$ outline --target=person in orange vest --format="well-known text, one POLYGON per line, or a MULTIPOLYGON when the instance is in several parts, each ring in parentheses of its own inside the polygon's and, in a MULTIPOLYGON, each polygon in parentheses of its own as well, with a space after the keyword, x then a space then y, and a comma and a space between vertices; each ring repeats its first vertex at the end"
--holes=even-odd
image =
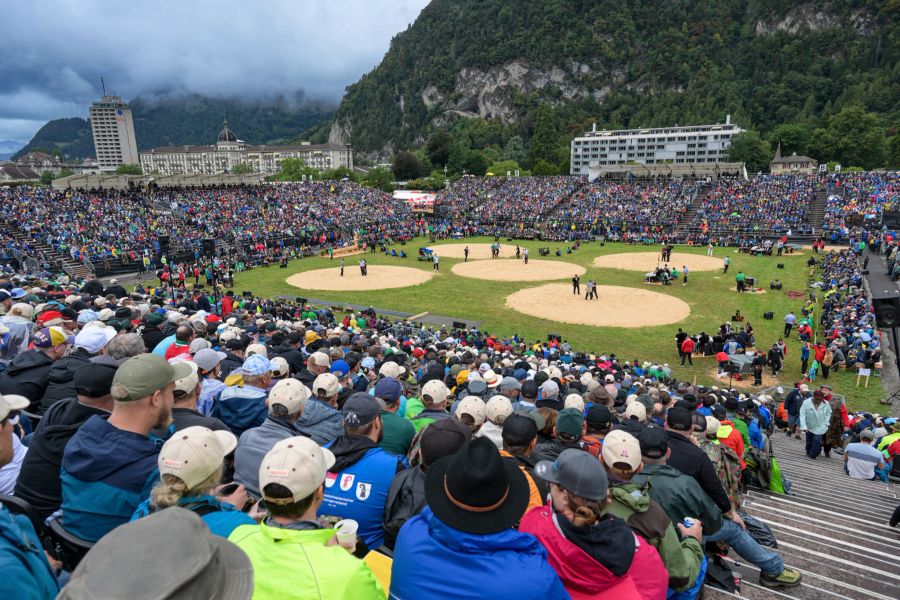
POLYGON ((746 464, 743 458, 745 447, 744 441, 742 436, 731 420, 727 419, 726 409, 723 405, 718 405, 713 408, 713 417, 720 421, 720 425, 716 435, 721 444, 725 445, 734 450, 735 454, 739 457, 742 471, 746 468, 746 464))

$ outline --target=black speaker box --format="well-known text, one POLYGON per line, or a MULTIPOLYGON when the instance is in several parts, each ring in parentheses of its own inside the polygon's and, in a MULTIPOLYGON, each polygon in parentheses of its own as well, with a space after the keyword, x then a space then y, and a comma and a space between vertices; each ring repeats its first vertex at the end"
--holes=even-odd
POLYGON ((245 289, 242 293, 244 298, 251 298, 254 296, 253 295, 252 291, 246 290, 245 289))
POLYGON ((202 241, 202 251, 204 256, 212 257, 215 253, 215 240, 212 238, 204 238, 202 241))
POLYGON ((764 312, 763 318, 766 320, 771 320, 775 317, 774 316, 773 312, 769 311, 770 312, 764 312))
POLYGON ((872 302, 876 317, 876 323, 879 328, 892 328, 900 326, 900 290, 893 288, 882 290, 872 290, 872 302))
POLYGON ((307 299, 302 297, 296 297, 296 302, 299 304, 303 304, 304 306, 307 302, 307 299))
POLYGON ((451 326, 455 329, 464 329, 466 328, 466 324, 465 322, 453 321, 451 326))
POLYGON ((784 263, 778 263, 777 266, 778 269, 784 269, 784 263))
POLYGON ((170 244, 170 235, 159 235, 158 239, 160 247, 160 252, 164 254, 168 252, 170 244))

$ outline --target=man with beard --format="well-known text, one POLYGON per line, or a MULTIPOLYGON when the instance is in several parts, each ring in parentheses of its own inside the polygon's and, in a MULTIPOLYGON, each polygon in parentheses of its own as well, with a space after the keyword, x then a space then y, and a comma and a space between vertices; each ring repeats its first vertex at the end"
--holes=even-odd
POLYGON ((136 507, 149 496, 150 490, 158 479, 157 460, 159 449, 149 438, 151 429, 168 427, 172 419, 175 381, 189 376, 193 370, 185 361, 172 366, 158 355, 141 354, 126 361, 118 368, 112 382, 113 409, 108 418, 98 415, 91 416, 66 445, 61 465, 63 525, 67 531, 87 541, 96 541, 117 526, 129 521, 136 507))
POLYGON ((378 445, 383 439, 383 424, 380 414, 380 406, 375 397, 367 393, 357 392, 350 396, 344 404, 342 410, 345 434, 338 437, 326 446, 335 456, 335 463, 326 475, 324 500, 318 515, 358 521, 358 537, 370 549, 376 549, 384 543, 382 520, 389 490, 395 474, 403 468, 399 457, 388 453, 378 445))

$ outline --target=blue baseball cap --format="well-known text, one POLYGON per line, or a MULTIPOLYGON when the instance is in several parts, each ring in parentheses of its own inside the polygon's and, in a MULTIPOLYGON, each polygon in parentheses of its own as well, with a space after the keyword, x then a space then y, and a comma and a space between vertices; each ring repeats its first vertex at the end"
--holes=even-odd
POLYGON ((259 376, 274 370, 271 362, 265 356, 258 354, 254 354, 245 360, 240 370, 242 374, 253 376, 259 376))
POLYGON ((18 288, 13 288, 10 293, 12 298, 15 299, 19 299, 25 296, 27 292, 22 288, 20 288, 16 287, 18 288))
POLYGON ((362 368, 369 369, 374 369, 376 365, 376 360, 372 357, 366 357, 361 360, 360 365, 362 368))
POLYGON ((373 394, 376 398, 380 398, 392 404, 397 402, 399 400, 403 390, 402 384, 396 379, 392 377, 385 377, 376 384, 373 394))
POLYGON ((331 372, 341 377, 345 376, 349 373, 351 369, 348 363, 344 360, 336 360, 331 367, 331 372))
POLYGON ((520 368, 514 371, 513 377, 520 382, 524 381, 527 377, 527 370, 520 368))

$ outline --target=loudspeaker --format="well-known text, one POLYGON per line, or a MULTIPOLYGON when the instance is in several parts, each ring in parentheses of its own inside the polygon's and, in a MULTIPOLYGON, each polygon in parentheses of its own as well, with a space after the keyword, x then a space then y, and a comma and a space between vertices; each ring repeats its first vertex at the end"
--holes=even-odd
POLYGON ((882 225, 888 227, 888 229, 895 229, 900 228, 900 211, 884 211, 882 215, 882 225))
POLYGON ((561 336, 558 334, 553 333, 549 333, 548 336, 548 342, 551 342, 555 340, 557 341, 561 341, 561 336))
POLYGON ((784 263, 778 263, 777 266, 778 269, 784 269, 784 263))
POLYGON ((245 289, 242 293, 243 297, 246 298, 251 298, 254 296, 253 295, 252 291, 246 290, 245 289))
POLYGON ((158 239, 160 247, 160 254, 167 254, 169 250, 170 242, 170 235, 159 235, 158 239))
POLYGON ((307 299, 302 297, 296 297, 296 302, 299 304, 305 305, 307 303, 307 299))
POLYGON ((764 312, 763 317, 766 320, 771 320, 775 317, 774 316, 773 312, 769 311, 770 312, 764 312))
POLYGON ((466 329, 466 324, 465 322, 453 321, 452 324, 453 329, 466 329))
POLYGON ((210 257, 214 256, 215 252, 215 240, 212 238, 204 238, 202 241, 202 251, 204 256, 210 257))
POLYGON ((879 328, 891 328, 900 326, 900 290, 894 289, 876 290, 872 290, 872 302, 876 317, 876 323, 879 328))

